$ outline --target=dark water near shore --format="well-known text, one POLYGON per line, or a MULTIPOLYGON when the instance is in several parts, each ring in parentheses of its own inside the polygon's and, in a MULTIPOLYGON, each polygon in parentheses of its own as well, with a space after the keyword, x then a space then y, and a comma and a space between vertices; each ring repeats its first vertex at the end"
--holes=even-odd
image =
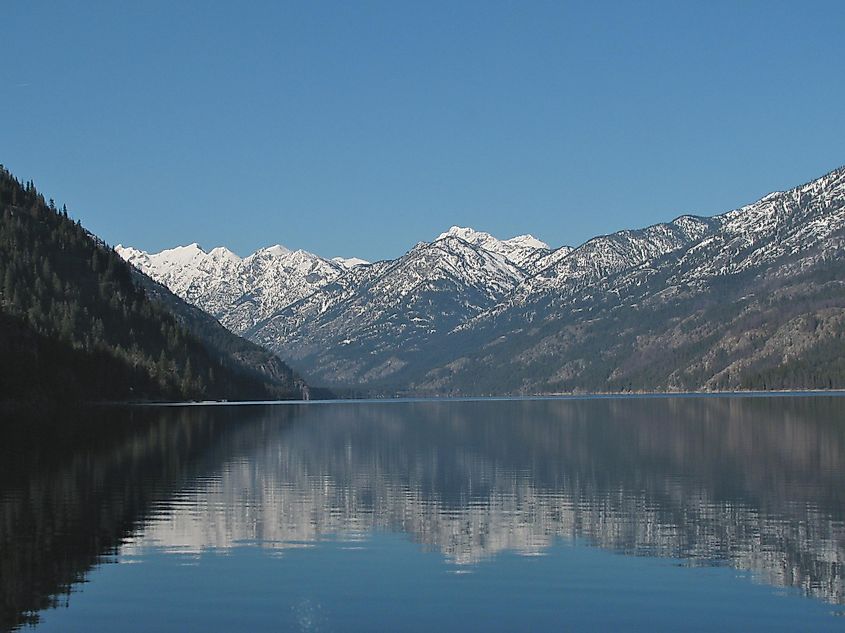
POLYGON ((466 631, 636 630, 845 631, 845 397, 797 397, 643 398, 518 401, 438 401, 112 409, 40 424, 5 419, 0 444, 0 630, 77 631, 466 631))

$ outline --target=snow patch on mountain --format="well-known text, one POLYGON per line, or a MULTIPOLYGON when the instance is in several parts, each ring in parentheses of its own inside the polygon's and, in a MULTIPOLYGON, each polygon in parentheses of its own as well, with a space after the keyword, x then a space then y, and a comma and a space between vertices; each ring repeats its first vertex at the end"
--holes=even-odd
POLYGON ((331 260, 347 269, 350 269, 358 266, 369 265, 371 262, 360 258, 354 257, 345 258, 343 257, 335 257, 331 260))
POLYGON ((532 270, 531 264, 535 261, 549 252, 549 245, 529 234, 517 236, 506 240, 499 240, 489 233, 476 230, 468 227, 453 226, 438 236, 435 241, 442 240, 449 237, 459 238, 470 244, 501 255, 521 267, 532 270))

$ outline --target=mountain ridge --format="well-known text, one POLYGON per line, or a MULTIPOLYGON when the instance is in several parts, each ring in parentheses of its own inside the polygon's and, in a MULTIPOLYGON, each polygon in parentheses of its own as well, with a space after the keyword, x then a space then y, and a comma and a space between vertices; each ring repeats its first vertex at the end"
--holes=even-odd
MULTIPOLYGON (((455 225, 430 242, 421 242, 397 259, 356 266, 254 322, 242 331, 247 337, 284 354, 301 370, 328 384, 368 388, 380 393, 537 393, 562 390, 722 388, 754 386, 756 379, 720 368, 717 375, 705 377, 678 367, 657 379, 624 371, 642 351, 634 345, 624 357, 608 351, 628 335, 615 330, 625 321, 628 332, 636 331, 658 313, 681 320, 690 316, 668 312, 700 308, 718 287, 733 284, 752 296, 756 282, 778 293, 789 287, 816 311, 826 291, 811 278, 839 265, 843 253, 835 241, 845 225, 842 182, 845 169, 840 167, 817 179, 785 191, 771 193, 750 204, 710 217, 686 215, 641 229, 628 229, 590 239, 578 246, 553 249, 529 235, 501 241, 484 232, 455 225), (566 332, 591 327, 598 314, 603 325, 605 348, 596 342, 585 357, 586 348, 562 344, 566 332), (481 378, 499 368, 510 368, 501 383, 481 378), (541 329, 555 345, 545 351, 536 339, 541 329), (616 316, 626 311, 646 319, 640 325, 616 316), (598 359, 615 354, 618 367, 606 367, 598 359)), ((700 354, 708 355, 707 341, 699 340, 700 354)), ((740 352, 729 348, 722 344, 722 355, 740 352)), ((762 371, 760 358, 747 364, 762 371)), ((699 324, 714 340, 715 330, 699 324)), ((746 309, 770 310, 761 303, 746 309)), ((743 295, 725 294, 737 302, 743 295)))

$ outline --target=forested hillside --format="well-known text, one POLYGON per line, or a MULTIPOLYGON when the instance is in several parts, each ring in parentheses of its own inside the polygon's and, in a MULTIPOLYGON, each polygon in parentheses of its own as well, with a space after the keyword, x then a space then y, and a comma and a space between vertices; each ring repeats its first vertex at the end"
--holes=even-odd
POLYGON ((226 398, 231 399, 300 397, 304 386, 287 366, 273 355, 205 320, 189 319, 185 314, 193 310, 163 288, 156 296, 148 292, 137 273, 112 250, 37 191, 32 182, 23 184, 0 166, 0 374, 0 401, 43 400, 118 400, 226 398))

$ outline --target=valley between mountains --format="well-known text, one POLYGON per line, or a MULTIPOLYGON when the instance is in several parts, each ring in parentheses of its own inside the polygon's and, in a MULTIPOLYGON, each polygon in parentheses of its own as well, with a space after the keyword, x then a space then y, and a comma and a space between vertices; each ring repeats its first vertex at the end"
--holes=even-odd
POLYGON ((276 245, 242 258, 222 246, 206 252, 195 243, 152 254, 127 246, 115 247, 121 257, 186 301, 215 317, 228 329, 279 354, 312 384, 376 395, 458 395, 525 394, 595 391, 845 388, 845 167, 813 181, 714 217, 682 216, 663 224, 596 237, 580 245, 552 247, 529 235, 503 240, 469 228, 453 227, 430 242, 421 242, 397 259, 371 263, 358 259, 332 259, 276 245))

